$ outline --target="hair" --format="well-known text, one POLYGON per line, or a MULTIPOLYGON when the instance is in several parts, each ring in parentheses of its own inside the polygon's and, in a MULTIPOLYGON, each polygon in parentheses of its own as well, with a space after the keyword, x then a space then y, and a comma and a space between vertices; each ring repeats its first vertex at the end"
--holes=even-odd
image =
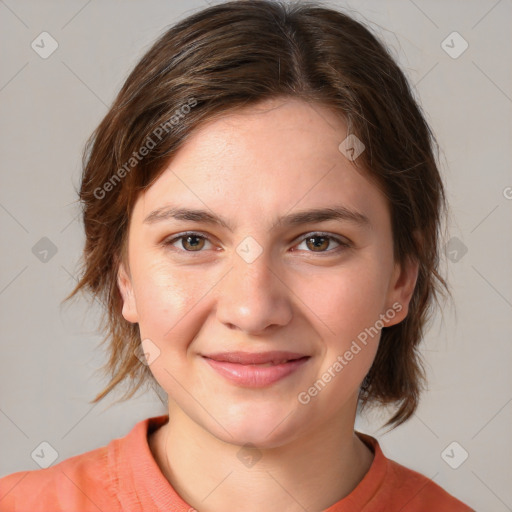
POLYGON ((101 328, 110 356, 102 371, 110 377, 107 387, 91 401, 97 403, 125 380, 130 385, 122 399, 127 400, 145 383, 156 383, 150 369, 136 357, 141 342, 138 324, 127 322, 122 315, 122 300, 117 281, 119 263, 125 261, 130 215, 138 195, 153 184, 198 125, 272 98, 296 98, 334 110, 346 121, 349 133, 355 135, 366 147, 356 161, 387 198, 391 216, 395 262, 403 264, 410 260, 419 263, 419 273, 407 316, 401 323, 383 328, 376 357, 360 388, 359 405, 393 406, 395 412, 386 424, 393 428, 410 418, 416 409, 425 383, 425 372, 418 346, 440 296, 449 289, 438 270, 440 222, 447 205, 434 150, 439 148, 406 79, 386 47, 364 25, 342 12, 311 2, 286 3, 268 0, 240 0, 218 4, 200 11, 177 23, 160 36, 130 73, 106 116, 88 139, 83 152, 83 171, 79 195, 86 238, 78 283, 65 301, 86 290, 104 306, 101 328))

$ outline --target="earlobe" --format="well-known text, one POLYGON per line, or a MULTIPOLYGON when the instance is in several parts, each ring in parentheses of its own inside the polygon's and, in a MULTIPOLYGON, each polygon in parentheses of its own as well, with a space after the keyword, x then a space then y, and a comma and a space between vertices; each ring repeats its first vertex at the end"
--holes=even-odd
POLYGON ((118 287, 123 301, 122 312, 123 317, 129 322, 134 323, 138 323, 138 317, 134 293, 131 279, 126 270, 123 261, 119 265, 117 280, 118 287))
POLYGON ((409 305, 416 287, 419 270, 419 261, 408 257, 406 261, 403 265, 396 264, 388 301, 388 309, 392 308, 396 313, 392 320, 389 320, 386 324, 387 327, 397 324, 406 318, 409 310, 409 305))

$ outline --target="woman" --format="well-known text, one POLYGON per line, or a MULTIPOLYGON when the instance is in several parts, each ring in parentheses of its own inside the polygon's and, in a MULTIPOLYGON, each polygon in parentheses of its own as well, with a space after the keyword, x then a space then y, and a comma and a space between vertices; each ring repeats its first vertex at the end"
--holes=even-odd
POLYGON ((168 415, 140 421, 126 437, 43 470, 15 473, 0 480, 0 510, 159 510, 215 512, 238 511, 390 511, 471 510, 432 481, 386 458, 374 438, 354 431, 357 406, 388 405, 396 409, 387 424, 394 427, 409 419, 417 407, 424 374, 416 352, 431 305, 447 285, 438 272, 438 233, 444 206, 444 193, 434 154, 434 138, 411 94, 406 78, 382 45, 364 26, 342 13, 305 2, 289 5, 260 0, 223 3, 196 13, 168 30, 138 63, 87 146, 80 194, 86 235, 83 275, 70 297, 85 289, 105 302, 110 382, 97 401, 128 380, 128 398, 145 382, 157 384, 168 394, 168 415))

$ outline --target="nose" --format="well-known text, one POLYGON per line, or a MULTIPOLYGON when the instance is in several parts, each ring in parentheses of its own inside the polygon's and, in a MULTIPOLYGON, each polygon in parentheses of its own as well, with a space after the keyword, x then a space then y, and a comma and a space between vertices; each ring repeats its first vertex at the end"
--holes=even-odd
POLYGON ((232 268, 221 282, 218 298, 217 309, 217 319, 231 329, 236 329, 248 334, 257 335, 266 334, 271 330, 288 324, 292 317, 292 305, 290 301, 293 294, 278 271, 270 266, 270 263, 264 252, 254 261, 249 263, 237 255, 234 256, 232 268))

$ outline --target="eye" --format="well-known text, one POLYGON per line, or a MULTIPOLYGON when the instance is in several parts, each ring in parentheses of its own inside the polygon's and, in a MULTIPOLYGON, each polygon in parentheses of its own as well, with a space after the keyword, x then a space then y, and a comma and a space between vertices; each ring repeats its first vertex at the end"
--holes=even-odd
POLYGON ((328 253, 337 252, 343 248, 347 248, 350 247, 349 243, 345 242, 341 239, 333 236, 326 233, 317 232, 315 233, 308 233, 302 240, 298 247, 304 243, 309 250, 307 252, 324 253, 328 253), (334 241, 338 246, 333 249, 326 250, 330 245, 334 241))
POLYGON ((206 242, 211 244, 210 240, 206 236, 193 232, 187 232, 171 239, 164 241, 164 246, 175 246, 176 243, 180 243, 182 247, 175 247, 187 252, 200 252, 204 247, 206 242))
MULTIPOLYGON (((307 252, 320 253, 334 253, 345 248, 349 248, 350 244, 337 237, 326 233, 318 232, 309 233, 302 238, 298 248, 305 243, 307 252), (333 242, 338 246, 328 249, 333 242)), ((172 246, 179 250, 190 253, 195 252, 202 252, 206 243, 213 244, 207 236, 194 232, 186 232, 172 238, 164 241, 163 245, 168 246, 172 246)))

